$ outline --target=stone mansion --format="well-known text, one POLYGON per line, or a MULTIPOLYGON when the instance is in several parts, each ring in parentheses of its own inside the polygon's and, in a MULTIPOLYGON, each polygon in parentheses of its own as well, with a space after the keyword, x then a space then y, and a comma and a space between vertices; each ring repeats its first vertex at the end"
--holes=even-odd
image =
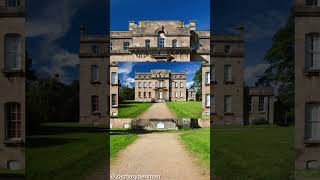
MULTIPOLYGON (((119 91, 118 76, 118 62, 182 62, 199 61, 203 62, 202 67, 202 114, 211 115, 211 119, 214 123, 227 124, 248 124, 254 119, 259 118, 263 118, 273 124, 273 91, 262 87, 246 90, 244 79, 244 41, 241 34, 227 35, 210 35, 210 31, 206 30, 198 30, 196 21, 189 21, 189 23, 179 20, 145 20, 143 21, 129 21, 127 30, 111 31, 109 35, 95 35, 89 34, 84 26, 81 27, 80 46, 80 123, 107 123, 109 118, 118 117, 118 107, 119 91)), ((135 78, 137 81, 135 90, 136 100, 143 100, 155 98, 159 101, 166 99, 176 100, 187 99, 187 94, 194 96, 194 89, 188 93, 185 90, 176 90, 175 85, 171 84, 172 90, 171 95, 169 89, 157 87, 151 83, 152 89, 143 87, 145 86, 149 87, 149 82, 143 80, 144 77, 140 77, 138 72, 135 78), (139 81, 141 88, 141 92, 139 89, 139 81)), ((182 77, 177 83, 178 89, 181 85, 185 88, 185 81, 182 77)), ((171 80, 168 79, 164 78, 162 84, 168 86, 171 80)), ((164 72, 165 76, 169 76, 167 72, 164 72)))
POLYGON ((186 85, 186 72, 172 72, 168 70, 160 69, 155 69, 148 73, 135 73, 135 101, 152 101, 156 102, 175 101, 187 101, 186 92, 187 92, 186 85))

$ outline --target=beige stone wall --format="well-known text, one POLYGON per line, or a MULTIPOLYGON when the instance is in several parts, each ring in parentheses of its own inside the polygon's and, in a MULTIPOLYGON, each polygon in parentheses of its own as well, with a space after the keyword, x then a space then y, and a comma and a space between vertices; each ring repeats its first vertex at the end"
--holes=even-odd
POLYGON ((259 111, 259 96, 251 96, 251 100, 252 102, 251 106, 251 110, 252 111, 248 112, 249 116, 249 122, 251 125, 253 121, 260 118, 263 118, 269 122, 269 124, 273 124, 274 116, 273 111, 274 113, 274 98, 271 96, 261 96, 266 98, 265 101, 265 111, 259 111))
POLYGON ((112 128, 124 128, 125 123, 126 124, 130 124, 130 128, 131 126, 131 122, 134 120, 132 119, 127 118, 129 119, 114 118, 113 118, 111 119, 110 120, 111 125, 112 123, 112 128))
MULTIPOLYGON (((155 74, 151 73, 137 73, 135 76, 135 100, 138 101, 151 101, 151 100, 156 98, 156 91, 162 91, 163 95, 163 98, 167 101, 186 101, 187 96, 186 95, 186 76, 185 74, 175 73, 168 73, 170 72, 166 70, 165 69, 167 78, 165 79, 161 79, 163 88, 156 88, 159 87, 159 81, 160 79, 155 78, 155 74), (146 83, 147 87, 144 87, 144 83, 146 83), (151 88, 149 87, 149 83, 151 83, 151 88), (149 93, 151 93, 151 97, 149 97, 149 93), (139 82, 141 85, 141 87, 139 87, 139 82), (177 83, 177 87, 176 88, 175 83, 177 83), (146 97, 145 98, 144 93, 146 93, 146 97), (181 86, 180 82, 181 84, 182 82, 182 88, 181 86), (182 98, 181 95, 181 91, 182 93, 182 98), (176 98, 176 94, 177 92, 177 96, 176 98), (140 92, 140 97, 139 95, 140 92)), ((156 71, 162 71, 160 70, 153 70, 156 71)))
MULTIPOLYGON (((25 149, 21 142, 25 143, 25 76, 25 47, 25 38, 26 34, 25 29, 25 17, 19 12, 24 12, 23 8, 9 10, 5 9, 2 5, 6 5, 2 1, 0 5, 0 44, 0 107, 0 168, 7 168, 7 163, 10 161, 19 161, 21 169, 25 169, 25 149), (5 50, 5 35, 11 33, 18 34, 22 37, 21 72, 16 75, 12 75, 8 76, 3 72, 4 68, 5 56, 4 58, 5 50), (6 132, 5 111, 5 104, 10 102, 15 102, 21 104, 21 130, 22 135, 21 139, 16 147, 12 147, 6 142, 7 140, 5 136, 6 132), (8 18, 7 15, 13 16, 8 18)), ((24 1, 22 1, 22 5, 24 5, 24 1)))
POLYGON ((110 77, 109 66, 109 60, 106 55, 106 39, 104 36, 90 35, 82 35, 80 39, 80 124, 108 124, 106 122, 109 116, 109 106, 110 92, 108 92, 108 86, 110 77), (92 112, 91 103, 91 96, 98 96, 99 105, 98 110, 100 112, 94 113, 92 112), (98 65, 98 82, 92 82, 91 80, 91 65, 98 65), (99 53, 95 54, 93 51, 93 46, 99 47, 99 53))
POLYGON ((216 112, 212 112, 213 118, 215 124, 244 124, 244 107, 243 109, 244 95, 244 43, 242 37, 238 35, 225 35, 221 36, 215 36, 213 39, 213 47, 212 51, 211 64, 214 68, 213 68, 215 76, 215 80, 211 75, 211 95, 213 95, 215 101, 210 103, 214 106, 213 108, 216 112), (232 81, 225 81, 224 77, 224 73, 225 65, 231 65, 232 69, 232 81), (231 113, 224 113, 224 100, 225 96, 231 96, 231 113), (230 53, 226 53, 225 50, 226 46, 230 46, 231 50, 230 53))
POLYGON ((298 154, 296 161, 296 168, 301 169, 306 168, 306 161, 311 160, 316 160, 320 161, 320 147, 308 148, 304 140, 305 128, 305 107, 307 103, 312 102, 320 102, 320 80, 319 75, 313 76, 307 76, 305 69, 305 35, 308 33, 320 33, 320 16, 319 18, 320 10, 317 8, 313 8, 305 7, 304 4, 305 2, 301 0, 296 0, 296 7, 295 11, 296 15, 295 20, 295 96, 295 147, 298 154))
POLYGON ((110 69, 110 107, 110 116, 113 117, 117 117, 118 115, 119 98, 119 87, 118 80, 115 85, 114 83, 113 85, 112 81, 111 76, 112 73, 116 73, 117 81, 118 79, 118 65, 116 64, 111 64, 110 69), (115 95, 116 97, 116 104, 114 105, 112 105, 112 95, 115 95))
POLYGON ((210 82, 208 85, 205 81, 206 75, 206 73, 210 73, 211 72, 210 70, 210 66, 209 64, 206 64, 202 65, 202 112, 203 116, 209 116, 210 114, 210 110, 211 104, 208 108, 206 105, 206 95, 210 95, 210 82))

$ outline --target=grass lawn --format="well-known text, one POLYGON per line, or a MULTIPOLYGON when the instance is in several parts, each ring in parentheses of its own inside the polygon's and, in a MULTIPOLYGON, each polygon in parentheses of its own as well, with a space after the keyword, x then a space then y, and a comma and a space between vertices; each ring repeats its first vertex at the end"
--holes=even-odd
POLYGON ((17 170, 1 169, 0 167, 0 179, 6 177, 24 177, 25 175, 25 171, 23 170, 17 170))
MULTIPOLYGON (((117 153, 124 149, 126 147, 130 144, 139 137, 135 134, 124 133, 122 134, 111 133, 110 138, 110 159, 111 161, 116 157, 117 153)), ((126 132, 125 130, 124 132, 126 132)))
POLYGON ((152 106, 152 103, 148 102, 137 102, 129 100, 127 100, 125 101, 119 105, 119 118, 135 118, 137 117, 145 111, 150 107, 152 106))
MULTIPOLYGON (((219 178, 224 179, 251 179, 260 180, 287 179, 293 176, 294 172, 294 150, 293 146, 294 132, 293 127, 289 127, 263 126, 257 126, 243 127, 239 126, 225 127, 219 126, 214 128, 213 143, 212 156, 215 166, 215 170, 214 174, 219 178)), ((208 166, 210 162, 209 153, 210 153, 209 140, 210 130, 206 129, 198 129, 200 130, 186 131, 181 134, 182 139, 186 144, 188 149, 195 153, 199 158, 203 162, 208 166)))
POLYGON ((206 168, 209 170, 210 166, 210 129, 208 128, 204 129, 199 129, 193 130, 181 131, 184 133, 180 134, 180 136, 183 141, 188 149, 195 154, 198 159, 199 159, 201 164, 206 168))
MULTIPOLYGON (((47 124, 42 127, 40 132, 39 132, 34 135, 27 138, 27 149, 26 153, 27 167, 27 175, 28 179, 37 180, 47 179, 49 176, 51 180, 69 179, 83 179, 92 173, 97 169, 104 166, 107 161, 107 157, 108 151, 107 146, 108 140, 106 134, 106 129, 103 127, 91 127, 81 126, 75 123, 66 123, 62 124, 47 124)), ((110 153, 111 157, 115 156, 117 152, 133 141, 136 135, 112 135, 110 139, 110 153)))
POLYGON ((201 118, 202 114, 201 106, 201 102, 195 101, 185 101, 181 102, 168 102, 166 103, 171 111, 175 113, 176 114, 178 118, 201 118))

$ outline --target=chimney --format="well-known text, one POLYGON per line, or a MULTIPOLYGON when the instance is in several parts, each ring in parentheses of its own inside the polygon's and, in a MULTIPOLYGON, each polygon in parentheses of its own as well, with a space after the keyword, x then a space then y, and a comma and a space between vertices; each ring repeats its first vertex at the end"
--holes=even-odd
POLYGON ((196 29, 196 20, 190 20, 189 26, 191 31, 195 31, 196 29))
POLYGON ((135 26, 135 21, 129 21, 129 30, 133 30, 133 29, 135 26))
POLYGON ((83 23, 80 27, 80 35, 84 35, 86 32, 86 28, 84 24, 83 23))

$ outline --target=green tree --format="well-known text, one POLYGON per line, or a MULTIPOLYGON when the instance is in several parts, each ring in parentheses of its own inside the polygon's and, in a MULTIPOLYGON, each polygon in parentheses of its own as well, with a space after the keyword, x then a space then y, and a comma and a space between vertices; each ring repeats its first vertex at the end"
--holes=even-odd
POLYGON ((256 84, 259 85, 274 85, 277 90, 277 99, 282 106, 286 112, 285 116, 293 120, 294 104, 294 16, 291 14, 285 26, 277 31, 273 38, 272 47, 266 52, 265 56, 265 60, 270 63, 270 66, 258 80, 256 84))
POLYGON ((195 87, 196 91, 196 98, 197 100, 201 100, 202 98, 202 67, 200 67, 198 71, 195 74, 193 79, 194 83, 193 86, 195 87))
POLYGON ((134 88, 131 88, 127 86, 124 86, 120 88, 119 95, 119 99, 120 103, 124 101, 122 100, 134 100, 135 93, 134 88))

